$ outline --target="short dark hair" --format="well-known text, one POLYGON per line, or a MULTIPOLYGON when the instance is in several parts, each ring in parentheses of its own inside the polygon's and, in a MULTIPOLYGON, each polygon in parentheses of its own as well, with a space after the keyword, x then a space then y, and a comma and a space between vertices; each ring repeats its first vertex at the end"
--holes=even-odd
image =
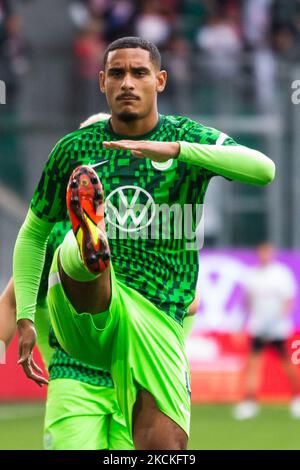
POLYGON ((151 61, 160 69, 161 67, 161 56, 159 51, 155 44, 147 40, 142 39, 141 37, 126 37, 120 38, 116 40, 109 44, 104 53, 103 62, 104 66, 106 65, 108 54, 114 50, 132 48, 140 48, 149 51, 151 61))

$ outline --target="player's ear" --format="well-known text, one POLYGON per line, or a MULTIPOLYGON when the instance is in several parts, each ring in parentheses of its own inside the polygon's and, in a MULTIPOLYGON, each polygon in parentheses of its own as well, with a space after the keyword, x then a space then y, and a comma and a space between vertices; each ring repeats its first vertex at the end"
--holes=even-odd
POLYGON ((162 93, 165 88, 167 80, 167 72, 164 70, 160 70, 157 74, 157 88, 156 88, 158 93, 162 93))
POLYGON ((104 71, 100 71, 99 74, 99 83, 100 89, 102 93, 105 93, 105 73, 104 71))

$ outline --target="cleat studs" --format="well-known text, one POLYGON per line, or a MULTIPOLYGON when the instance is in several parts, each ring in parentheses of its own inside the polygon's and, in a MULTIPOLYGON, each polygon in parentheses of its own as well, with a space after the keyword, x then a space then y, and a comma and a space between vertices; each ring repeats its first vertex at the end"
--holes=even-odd
POLYGON ((76 180, 75 179, 71 182, 70 186, 73 190, 74 189, 78 187, 78 184, 76 180))
POLYGON ((98 178, 96 176, 92 176, 91 179, 91 183, 93 184, 97 184, 98 182, 98 178))
POLYGON ((90 265, 96 263, 97 261, 97 256, 94 254, 93 254, 88 257, 90 258, 87 258, 86 263, 90 265))
POLYGON ((71 198, 71 204, 76 204, 76 206, 79 202, 79 198, 76 196, 75 196, 71 198))
POLYGON ((97 200, 101 200, 103 199, 102 192, 99 190, 97 190, 95 194, 95 199, 97 200))

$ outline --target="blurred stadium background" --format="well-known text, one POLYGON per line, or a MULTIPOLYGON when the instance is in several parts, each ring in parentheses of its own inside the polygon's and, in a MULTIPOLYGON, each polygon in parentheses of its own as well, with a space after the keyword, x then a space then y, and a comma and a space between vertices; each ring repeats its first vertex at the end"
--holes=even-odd
MULTIPOLYGON (((300 424, 289 416, 288 403, 291 391, 275 355, 266 351, 258 396, 264 404, 261 414, 255 419, 245 422, 234 422, 231 416, 231 405, 243 396, 243 376, 250 343, 244 330, 245 313, 240 300, 244 269, 255 261, 254 246, 263 239, 271 240, 279 249, 279 258, 292 268, 299 285, 300 277, 300 221, 299 212, 300 190, 300 106, 292 103, 292 83, 300 78, 300 0, 145 0, 0 0, 0 79, 6 83, 6 104, 0 104, 0 289, 4 288, 11 274, 13 246, 33 191, 51 148, 60 137, 76 128, 88 115, 107 110, 105 100, 98 90, 97 77, 101 55, 108 42, 125 35, 140 35, 155 42, 163 53, 163 64, 169 73, 168 88, 159 101, 160 112, 167 114, 184 114, 227 133, 241 143, 263 151, 275 161, 277 168, 276 181, 266 189, 231 183, 220 178, 213 179, 207 195, 205 213, 205 248, 200 254, 202 267, 199 285, 203 284, 202 301, 197 317, 195 329, 188 343, 188 349, 191 361, 193 406, 190 448, 197 449, 299 449, 298 429, 300 424)), ((33 449, 42 447, 43 402, 46 393, 27 381, 16 365, 17 352, 16 340, 6 355, 6 364, 0 364, 0 449, 24 448, 33 449)), ((300 330, 300 300, 297 295, 294 312, 295 338, 300 330)))

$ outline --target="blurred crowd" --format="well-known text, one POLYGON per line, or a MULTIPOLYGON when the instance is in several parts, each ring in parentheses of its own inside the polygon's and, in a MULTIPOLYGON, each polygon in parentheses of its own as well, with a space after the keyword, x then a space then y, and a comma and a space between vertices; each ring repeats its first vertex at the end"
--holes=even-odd
MULTIPOLYGON (((242 67, 253 79, 256 101, 264 110, 271 106, 274 94, 274 71, 278 58, 289 63, 297 62, 300 55, 300 0, 163 0, 70 0, 68 11, 69 19, 74 27, 73 52, 78 74, 84 80, 88 80, 97 74, 101 55, 107 44, 118 37, 129 35, 137 35, 153 41, 163 51, 165 60, 175 78, 173 86, 179 86, 186 78, 186 70, 191 63, 200 60, 205 66, 206 76, 215 81, 236 80, 242 67)), ((18 8, 18 4, 26 0, 0 0, 0 64, 1 78, 7 81, 12 91, 16 88, 17 78, 26 68, 29 48, 23 36, 20 18, 15 12, 18 8)))
POLYGON ((22 33, 21 17, 16 12, 15 6, 12 0, 0 0, 0 79, 5 81, 6 85, 7 101, 8 105, 13 106, 17 94, 18 86, 18 77, 28 69, 29 46, 22 33))
POLYGON ((297 51, 299 44, 300 22, 300 0, 291 0, 287 2, 283 0, 166 0, 162 2, 158 0, 146 0, 138 2, 134 0, 77 0, 70 3, 70 14, 78 29, 78 39, 89 39, 93 45, 96 41, 99 47, 121 36, 132 35, 142 36, 154 42, 163 50, 173 50, 175 37, 185 43, 186 50, 199 50, 212 56, 232 56, 244 50, 264 48, 271 48, 275 53, 282 54, 292 60, 297 58, 297 51))

